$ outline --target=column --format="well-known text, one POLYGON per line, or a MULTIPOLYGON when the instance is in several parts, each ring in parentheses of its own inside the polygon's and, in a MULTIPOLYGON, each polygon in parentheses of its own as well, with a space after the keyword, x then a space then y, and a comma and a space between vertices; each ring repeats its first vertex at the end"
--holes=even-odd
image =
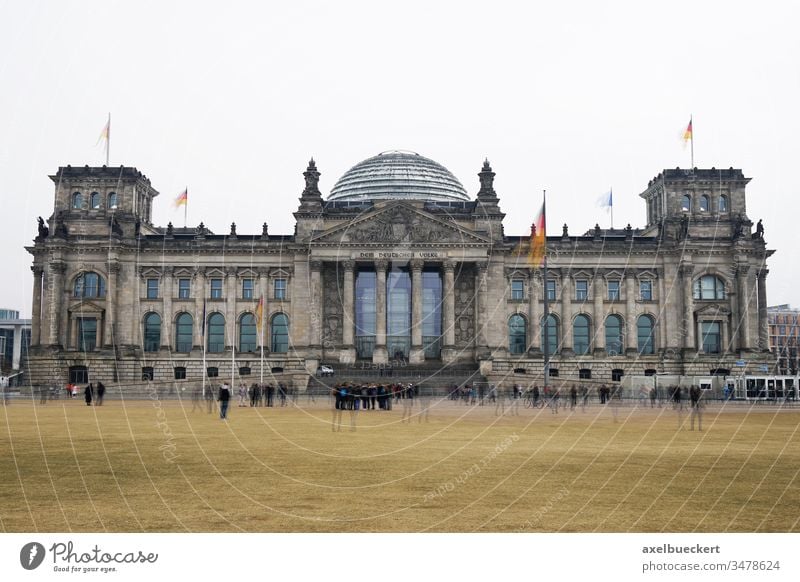
POLYGON ((476 358, 484 357, 489 355, 486 334, 487 315, 486 311, 486 276, 489 264, 485 261, 475 262, 476 318, 476 358))
POLYGON ((66 330, 60 330, 59 324, 62 313, 62 302, 64 281, 64 274, 66 270, 66 264, 60 261, 52 261, 49 266, 49 270, 50 280, 47 291, 47 309, 48 321, 46 322, 47 330, 47 345, 55 346, 61 344, 66 346, 66 342, 60 342, 60 331, 66 332, 66 330))
POLYGON ((664 282, 665 278, 663 269, 659 269, 657 274, 658 280, 658 293, 657 297, 658 303, 658 322, 657 322, 659 337, 659 344, 657 346, 662 353, 668 348, 669 338, 668 330, 667 326, 672 324, 667 314, 667 299, 664 282))
POLYGON ((263 301, 262 314, 261 320, 257 322, 259 331, 258 345, 268 348, 268 342, 266 342, 266 323, 269 316, 268 301, 269 289, 268 285, 269 281, 268 277, 269 273, 268 268, 258 268, 259 282, 259 299, 263 301))
POLYGON ((530 355, 538 355, 541 351, 541 320, 542 316, 540 306, 540 294, 538 292, 537 269, 529 269, 529 335, 528 342, 530 355))
POLYGON ((635 306, 636 292, 635 277, 633 272, 629 270, 626 274, 625 284, 626 302, 626 322, 625 345, 627 355, 632 356, 636 355, 638 351, 637 319, 635 306))
POLYGON ((193 279, 192 292, 195 299, 193 334, 193 345, 201 350, 204 349, 202 331, 204 324, 204 308, 206 297, 206 282, 205 267, 199 267, 195 272, 193 279))
POLYGON ((161 290, 163 310, 162 315, 161 340, 160 341, 161 346, 168 348, 172 345, 172 331, 173 311, 172 307, 173 291, 173 274, 174 268, 170 265, 164 267, 162 279, 162 286, 161 290))
POLYGON ((757 273, 758 295, 758 321, 759 351, 769 351, 769 329, 767 305, 767 301, 766 278, 768 273, 768 269, 760 269, 757 273))
POLYGON ((692 284, 693 266, 689 265, 684 265, 679 268, 679 273, 683 280, 683 328, 684 342, 683 347, 685 351, 697 351, 695 339, 695 328, 693 312, 694 308, 693 303, 693 293, 692 284))
POLYGON ((423 347, 423 327, 422 323, 423 315, 423 284, 422 280, 423 260, 411 260, 411 271, 412 297, 412 328, 411 332, 412 340, 412 345, 410 355, 410 363, 415 364, 423 363, 425 359, 423 347))
POLYGON ((606 357, 605 348, 605 319, 606 315, 604 307, 604 295, 603 278, 602 274, 598 272, 592 282, 592 286, 591 290, 593 301, 594 338, 594 355, 597 357, 606 357))
POLYGON ((43 279, 43 269, 40 265, 35 265, 31 267, 34 276, 32 302, 31 336, 30 343, 31 347, 40 345, 41 331, 41 294, 43 279))
POLYGON ((309 307, 311 311, 310 316, 310 336, 309 347, 317 349, 320 349, 322 345, 322 261, 318 260, 311 260, 309 265, 310 267, 310 294, 311 304, 309 307))
POLYGON ((350 364, 354 363, 356 358, 354 342, 355 313, 354 300, 355 261, 347 260, 340 263, 340 266, 344 269, 343 308, 343 319, 342 323, 343 329, 343 345, 340 354, 340 362, 350 364))
POLYGON ((226 276, 225 283, 225 303, 226 335, 226 348, 229 347, 235 351, 238 343, 236 313, 237 285, 237 269, 234 267, 229 267, 225 269, 226 276))
POLYGON ((104 321, 103 340, 103 346, 107 349, 113 349, 115 342, 114 326, 117 318, 117 298, 118 278, 121 267, 117 260, 113 259, 108 262, 108 277, 106 289, 106 308, 104 321))
POLYGON ((739 345, 739 350, 750 350, 750 314, 749 305, 750 301, 747 295, 747 274, 750 269, 750 265, 740 264, 736 269, 736 290, 737 318, 734 323, 738 327, 739 345))
POLYGON ((386 272, 388 265, 387 260, 379 260, 374 262, 376 273, 376 330, 375 347, 373 353, 373 363, 388 363, 388 354, 386 344, 386 272))
POLYGON ((444 275, 443 288, 443 327, 444 345, 442 351, 442 358, 443 362, 448 363, 454 360, 456 355, 455 344, 455 296, 454 275, 455 263, 451 260, 446 260, 443 264, 444 275))
POLYGON ((561 313, 562 335, 562 354, 569 356, 574 355, 572 312, 572 299, 573 295, 572 288, 572 278, 569 270, 562 270, 561 313))

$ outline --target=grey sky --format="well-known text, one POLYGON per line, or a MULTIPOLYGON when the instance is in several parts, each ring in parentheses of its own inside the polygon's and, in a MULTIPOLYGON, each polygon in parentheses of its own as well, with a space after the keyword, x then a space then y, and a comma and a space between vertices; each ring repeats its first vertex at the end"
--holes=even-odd
POLYGON ((234 220, 240 234, 260 231, 261 222, 268 222, 271 233, 291 233, 307 160, 313 155, 322 174, 323 195, 350 166, 381 151, 398 148, 414 150, 448 167, 474 197, 483 158, 491 159, 508 234, 526 234, 547 188, 550 234, 567 222, 573 235, 609 220, 596 206, 596 198, 613 186, 615 226, 645 224, 645 205, 638 195, 663 168, 689 167, 689 154, 679 137, 693 113, 696 167, 740 167, 752 181, 748 188, 748 215, 753 221, 763 218, 768 246, 778 251, 770 261, 769 302, 800 304, 796 267, 798 194, 797 137, 800 133, 800 40, 795 29, 799 12, 793 3, 607 2, 560 3, 430 2, 277 2, 258 7, 242 3, 90 2, 0 2, 0 228, 6 284, 0 287, 0 305, 30 315, 31 257, 21 248, 35 237, 37 216, 52 213, 53 186, 48 177, 61 165, 102 165, 105 154, 95 143, 108 115, 112 113, 111 165, 133 165, 146 174, 161 193, 154 207, 154 222, 182 224, 184 210, 173 210, 172 199, 189 186, 189 226, 203 221, 215 232, 226 232, 234 220))

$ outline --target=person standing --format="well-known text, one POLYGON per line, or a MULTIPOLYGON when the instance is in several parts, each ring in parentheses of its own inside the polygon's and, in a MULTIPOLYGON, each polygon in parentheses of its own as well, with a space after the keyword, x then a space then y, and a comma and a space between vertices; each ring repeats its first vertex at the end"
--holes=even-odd
POLYGON ((96 403, 98 406, 102 406, 104 400, 105 388, 104 384, 100 381, 98 381, 96 389, 96 403))
POLYGON ((577 389, 575 385, 573 384, 570 389, 570 409, 574 411, 577 405, 577 389))
MULTIPOLYGON (((246 407, 247 389, 244 383, 242 382, 239 387, 238 392, 238 407, 246 407)), ((250 406, 254 406, 255 398, 255 384, 250 388, 252 395, 251 402, 250 406)))
POLYGON ((86 386, 84 393, 84 395, 85 401, 87 406, 91 406, 93 395, 94 388, 92 384, 93 383, 91 383, 86 386))
POLYGON ((229 402, 231 394, 229 385, 225 382, 220 386, 217 400, 220 402, 220 419, 225 420, 227 419, 227 414, 229 402))
POLYGON ((702 432, 702 390, 697 385, 693 385, 690 389, 689 394, 691 407, 690 426, 690 430, 694 430, 695 417, 697 418, 698 424, 698 430, 702 432))

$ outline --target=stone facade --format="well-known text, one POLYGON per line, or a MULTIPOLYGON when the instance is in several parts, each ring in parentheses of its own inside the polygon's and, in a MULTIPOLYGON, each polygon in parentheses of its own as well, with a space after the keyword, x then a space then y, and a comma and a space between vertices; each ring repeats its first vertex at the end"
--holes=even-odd
POLYGON ((63 383, 69 378, 133 385, 148 377, 157 382, 192 382, 210 371, 229 378, 275 374, 302 389, 321 363, 334 363, 342 369, 365 359, 380 366, 401 355, 412 365, 439 366, 454 364, 478 367, 490 380, 501 383, 535 381, 543 371, 542 325, 546 292, 556 335, 551 367, 560 378, 618 379, 622 374, 706 375, 733 369, 737 359, 759 364, 769 362, 766 302, 767 250, 760 226, 755 233, 746 212, 745 178, 740 170, 664 170, 641 193, 647 207, 647 224, 641 229, 590 230, 583 235, 548 236, 547 288, 542 268, 529 264, 530 236, 506 236, 489 163, 479 173, 480 189, 473 201, 435 202, 422 199, 380 199, 355 202, 325 201, 318 189, 319 173, 312 159, 306 172, 293 235, 257 234, 214 234, 202 225, 188 229, 152 225, 152 205, 158 193, 136 168, 61 167, 55 175, 55 211, 30 248, 34 281, 30 364, 32 384, 63 383), (398 313, 412 322, 401 338, 396 334, 398 313), (392 282, 407 282, 407 290, 396 294, 392 282), (358 281, 373 281, 367 290, 358 281))

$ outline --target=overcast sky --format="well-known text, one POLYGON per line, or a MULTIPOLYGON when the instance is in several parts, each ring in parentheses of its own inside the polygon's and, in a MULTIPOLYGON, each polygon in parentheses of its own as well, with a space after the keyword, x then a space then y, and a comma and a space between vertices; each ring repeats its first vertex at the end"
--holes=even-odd
POLYGON ((36 235, 36 217, 52 213, 53 184, 47 177, 63 165, 102 165, 105 153, 95 144, 110 111, 112 115, 111 165, 137 166, 160 192, 153 209, 156 225, 182 224, 184 211, 172 209, 172 199, 188 185, 190 227, 203 220, 214 232, 225 233, 234 220, 240 234, 257 233, 265 221, 273 234, 292 233, 305 166, 312 155, 317 162, 324 196, 348 167, 389 148, 414 150, 448 167, 474 197, 478 189, 477 173, 485 156, 492 162, 507 234, 527 234, 546 187, 551 234, 566 221, 572 234, 581 234, 598 222, 608 227, 608 216, 595 207, 596 198, 613 186, 615 226, 645 225, 645 203, 637 196, 662 169, 691 165, 679 136, 694 115, 696 167, 741 168, 748 177, 748 215, 754 222, 763 217, 768 247, 778 250, 769 263, 768 302, 800 304, 797 268, 800 108, 800 41, 796 3, 734 2, 548 2, 534 8, 523 2, 349 2, 268 2, 255 7, 235 2, 73 2, 61 1, 0 2, 0 232, 5 284, 0 287, 0 306, 31 314, 31 258, 23 249, 36 235))

